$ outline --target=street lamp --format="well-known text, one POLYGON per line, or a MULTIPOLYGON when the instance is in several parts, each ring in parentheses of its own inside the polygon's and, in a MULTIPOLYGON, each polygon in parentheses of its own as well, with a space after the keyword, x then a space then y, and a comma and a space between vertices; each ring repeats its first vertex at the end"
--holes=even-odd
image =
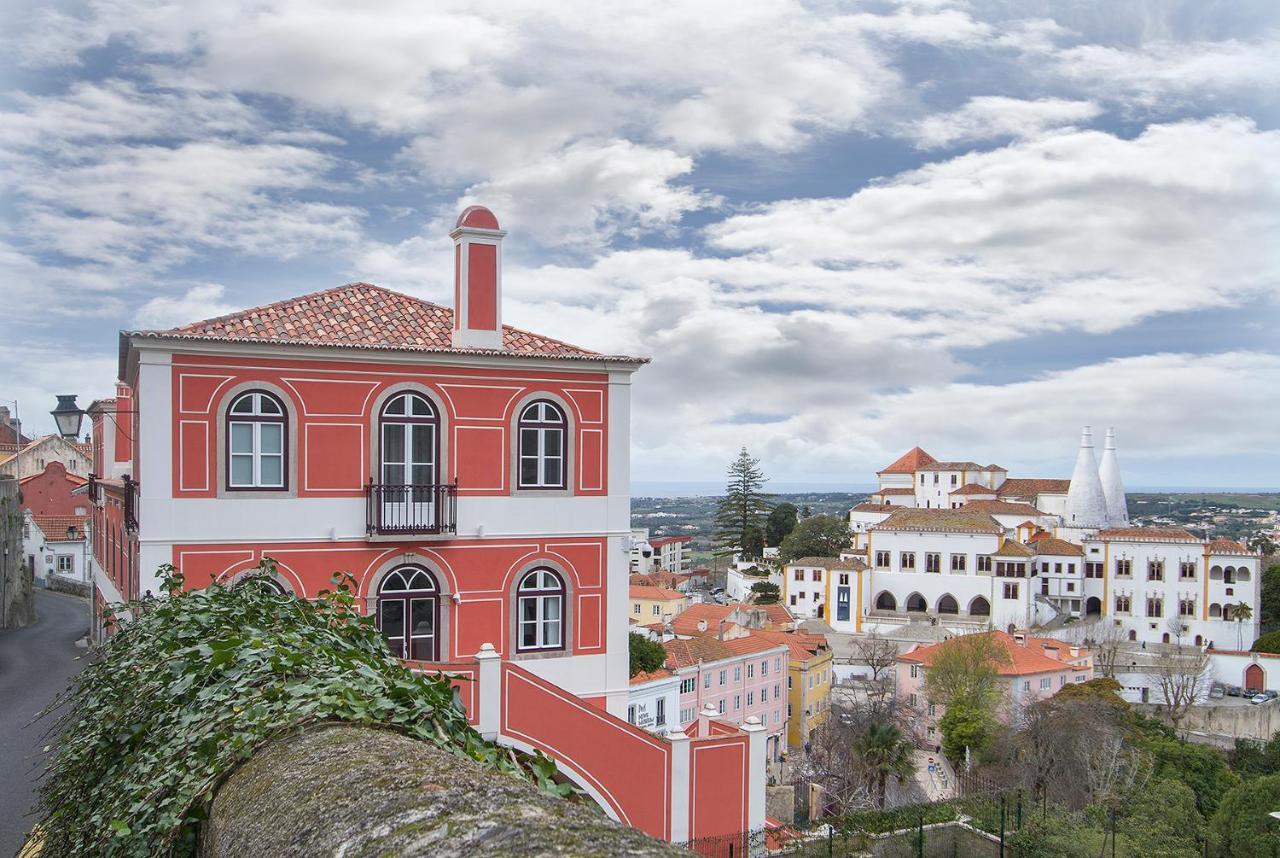
POLYGON ((85 412, 76 405, 76 395, 57 395, 57 407, 49 413, 54 417, 60 435, 67 440, 74 440, 78 438, 80 429, 85 412))

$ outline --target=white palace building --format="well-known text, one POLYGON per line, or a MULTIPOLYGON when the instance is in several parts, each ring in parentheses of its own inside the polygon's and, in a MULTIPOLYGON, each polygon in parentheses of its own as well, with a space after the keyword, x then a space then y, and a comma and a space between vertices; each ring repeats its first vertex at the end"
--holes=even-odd
POLYGON ((1257 637, 1261 556, 1228 539, 1202 539, 1181 528, 1130 527, 1113 431, 1108 431, 1099 467, 1089 428, 1085 427, 1072 479, 1009 479, 1004 468, 967 461, 938 461, 918 446, 878 473, 879 491, 849 512, 854 547, 841 558, 808 558, 785 569, 783 599, 796 616, 821 617, 838 632, 888 631, 907 622, 930 622, 956 630, 1033 628, 1065 615, 1115 623, 1130 640, 1215 645, 1220 649, 1246 648, 1257 637), (1253 617, 1237 623, 1237 605, 1251 608, 1253 617))

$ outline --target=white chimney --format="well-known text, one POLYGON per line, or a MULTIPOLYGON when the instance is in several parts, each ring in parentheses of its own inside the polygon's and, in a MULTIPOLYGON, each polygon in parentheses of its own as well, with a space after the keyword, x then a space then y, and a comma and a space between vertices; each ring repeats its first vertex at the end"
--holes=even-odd
POLYGON ((455 244, 455 293, 452 344, 454 348, 502 350, 501 290, 501 241, 506 234, 491 211, 481 206, 471 206, 462 212, 451 235, 455 244))

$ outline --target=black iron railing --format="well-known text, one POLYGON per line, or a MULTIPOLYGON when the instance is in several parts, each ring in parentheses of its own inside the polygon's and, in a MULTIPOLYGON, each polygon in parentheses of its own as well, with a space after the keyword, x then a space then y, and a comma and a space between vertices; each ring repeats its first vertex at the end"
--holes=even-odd
POLYGON ((139 483, 131 478, 128 474, 122 476, 123 488, 123 514, 125 529, 130 532, 136 532, 139 527, 137 515, 137 498, 139 483))
POLYGON ((371 479, 366 488, 367 501, 366 526, 368 534, 394 535, 399 534, 412 535, 456 533, 456 512, 457 484, 376 484, 371 479))

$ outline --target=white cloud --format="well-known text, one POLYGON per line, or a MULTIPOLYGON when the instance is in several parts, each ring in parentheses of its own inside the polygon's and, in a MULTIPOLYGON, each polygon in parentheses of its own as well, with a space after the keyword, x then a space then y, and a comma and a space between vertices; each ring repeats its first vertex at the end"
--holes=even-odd
POLYGON ((134 322, 142 329, 167 329, 198 320, 212 318, 230 313, 240 308, 223 302, 224 288, 221 284, 201 284, 190 287, 181 297, 158 296, 146 302, 138 311, 134 322))
POLYGON ((947 113, 932 115, 908 124, 904 130, 920 148, 939 148, 962 142, 970 142, 1008 137, 1027 138, 1037 136, 1052 128, 1084 122, 1096 118, 1103 110, 1093 102, 1051 98, 1028 100, 996 96, 973 97, 960 109, 947 113))

